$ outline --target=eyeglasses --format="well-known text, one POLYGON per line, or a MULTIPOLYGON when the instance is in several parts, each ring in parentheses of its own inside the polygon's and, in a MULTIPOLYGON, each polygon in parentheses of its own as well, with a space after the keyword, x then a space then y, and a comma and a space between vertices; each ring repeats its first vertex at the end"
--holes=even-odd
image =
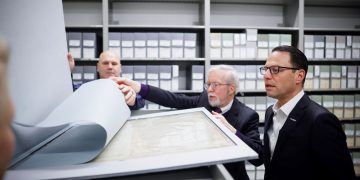
POLYGON ((299 70, 299 68, 286 67, 278 66, 272 66, 268 67, 262 67, 258 68, 260 69, 260 74, 265 75, 267 70, 270 70, 270 73, 273 74, 277 74, 279 73, 281 69, 290 70, 288 69, 295 70, 299 70))
POLYGON ((212 89, 216 89, 218 87, 222 85, 231 85, 229 84, 224 84, 215 82, 213 83, 205 83, 204 86, 205 90, 208 90, 211 86, 212 89))

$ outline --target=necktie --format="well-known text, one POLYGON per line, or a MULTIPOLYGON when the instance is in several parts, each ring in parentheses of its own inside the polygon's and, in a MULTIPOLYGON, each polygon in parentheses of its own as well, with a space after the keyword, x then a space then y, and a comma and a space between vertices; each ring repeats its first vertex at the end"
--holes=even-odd
POLYGON ((220 114, 222 113, 221 109, 218 107, 214 107, 213 110, 214 111, 220 114))

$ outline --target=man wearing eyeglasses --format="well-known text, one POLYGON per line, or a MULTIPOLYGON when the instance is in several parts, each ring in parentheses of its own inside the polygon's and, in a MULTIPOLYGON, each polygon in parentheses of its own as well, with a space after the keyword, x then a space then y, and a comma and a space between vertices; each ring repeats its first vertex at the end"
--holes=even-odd
POLYGON ((260 73, 264 75, 265 86, 267 95, 278 100, 275 104, 267 109, 265 117, 264 138, 264 148, 265 180, 278 180, 333 179, 354 179, 355 175, 351 158, 346 143, 346 138, 338 118, 323 107, 313 101, 304 93, 303 88, 308 67, 308 62, 306 57, 301 51, 294 47, 288 46, 280 46, 273 49, 266 61, 265 66, 260 68, 260 73))
MULTIPOLYGON (((205 85, 204 84, 205 90, 198 96, 190 96, 180 95, 148 85, 138 83, 129 79, 121 78, 117 79, 119 84, 125 84, 130 86, 145 99, 164 106, 173 108, 182 109, 200 107, 204 107, 211 112, 218 119, 222 122, 235 134, 260 155, 258 159, 249 162, 257 166, 262 164, 262 145, 258 131, 259 117, 256 112, 237 100, 235 97, 238 91, 238 85, 239 79, 236 71, 231 66, 225 65, 217 65, 210 68, 208 74, 208 79, 205 85)), ((249 178, 246 172, 244 162, 227 163, 225 166, 232 176, 236 179, 244 180, 249 178)))

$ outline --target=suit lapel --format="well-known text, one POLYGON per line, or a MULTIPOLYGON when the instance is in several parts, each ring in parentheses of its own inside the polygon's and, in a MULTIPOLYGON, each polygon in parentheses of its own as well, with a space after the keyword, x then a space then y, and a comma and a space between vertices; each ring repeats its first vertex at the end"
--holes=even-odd
POLYGON ((265 118, 264 131, 266 132, 268 131, 273 122, 273 118, 274 112, 273 114, 272 107, 274 106, 271 106, 267 109, 265 118))
POLYGON ((264 145, 263 149, 264 155, 264 163, 267 167, 268 164, 270 164, 270 157, 271 153, 270 152, 269 137, 267 132, 272 124, 273 122, 273 116, 274 114, 272 110, 272 106, 271 106, 267 109, 265 117, 264 132, 264 145))
POLYGON ((236 99, 235 98, 231 107, 228 111, 223 114, 223 115, 232 126, 236 128, 237 126, 236 122, 237 123, 239 114, 238 109, 239 109, 241 105, 239 101, 236 99))
POLYGON ((307 104, 309 103, 307 94, 306 96, 305 94, 296 105, 289 115, 285 122, 284 126, 280 130, 276 145, 274 150, 273 159, 276 159, 277 154, 278 156, 279 151, 284 144, 285 144, 288 139, 288 137, 292 134, 293 130, 298 122, 301 121, 304 114, 304 110, 302 109, 306 108, 307 104))

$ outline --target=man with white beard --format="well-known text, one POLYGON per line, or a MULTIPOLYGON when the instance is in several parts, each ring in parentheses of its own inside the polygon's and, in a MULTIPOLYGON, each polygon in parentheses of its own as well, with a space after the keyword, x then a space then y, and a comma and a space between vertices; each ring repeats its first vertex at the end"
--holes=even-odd
MULTIPOLYGON (((204 107, 209 111, 235 134, 255 151, 259 154, 259 159, 248 161, 257 167, 263 163, 262 156, 262 144, 259 135, 258 127, 259 123, 259 116, 254 110, 248 107, 236 99, 235 97, 238 91, 239 78, 235 69, 227 65, 215 65, 210 68, 208 74, 208 79, 204 86, 205 90, 199 96, 189 96, 176 94, 159 88, 144 84, 139 83, 125 78, 117 78, 117 82, 119 85, 124 84, 130 86, 137 93, 145 99, 163 106, 180 109, 184 109, 200 107, 204 107)), ((249 178, 246 172, 244 162, 227 163, 225 166, 234 179, 249 179, 249 178)))

